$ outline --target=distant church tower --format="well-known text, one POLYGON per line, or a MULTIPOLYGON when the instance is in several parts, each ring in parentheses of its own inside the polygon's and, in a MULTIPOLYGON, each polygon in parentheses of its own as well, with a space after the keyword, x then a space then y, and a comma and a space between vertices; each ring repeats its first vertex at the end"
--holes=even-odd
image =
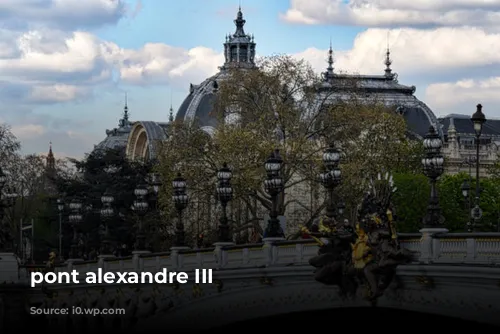
POLYGON ((234 21, 236 28, 235 33, 227 35, 225 40, 224 47, 225 62, 222 68, 237 67, 250 68, 255 67, 255 62, 256 44, 253 35, 247 35, 244 30, 244 26, 246 22, 243 18, 243 14, 240 7, 237 13, 237 17, 234 21))
POLYGON ((50 143, 49 146, 49 151, 46 158, 45 174, 45 178, 44 187, 46 192, 50 194, 56 193, 56 188, 53 183, 52 179, 56 176, 57 171, 56 170, 56 163, 52 148, 52 143, 50 143))

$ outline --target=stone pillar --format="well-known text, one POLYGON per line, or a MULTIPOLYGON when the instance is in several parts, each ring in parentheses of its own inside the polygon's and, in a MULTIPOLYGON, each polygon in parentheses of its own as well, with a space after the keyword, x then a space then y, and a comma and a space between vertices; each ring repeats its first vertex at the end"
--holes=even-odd
POLYGON ((105 259, 109 259, 114 258, 116 257, 113 255, 99 255, 98 258, 98 268, 102 268, 104 273, 106 270, 106 264, 105 259))
POLYGON ((222 248, 225 247, 229 246, 233 246, 235 244, 232 242, 216 242, 215 244, 214 242, 215 249, 214 251, 218 268, 222 268, 226 265, 227 261, 225 254, 225 253, 222 248))
POLYGON ((272 265, 276 262, 277 254, 277 249, 274 243, 278 241, 282 241, 286 239, 285 238, 279 237, 275 237, 273 238, 264 238, 263 240, 264 244, 263 249, 265 250, 266 256, 266 262, 268 265, 272 265))
POLYGON ((171 256, 170 254, 171 260, 171 264, 172 268, 170 269, 178 269, 182 267, 182 264, 179 258, 179 252, 185 250, 189 250, 190 248, 186 246, 175 246, 170 249, 171 251, 171 256))
POLYGON ((436 234, 444 234, 449 232, 446 228, 424 228, 419 231, 422 235, 420 243, 420 254, 419 261, 426 264, 431 263, 439 256, 440 244, 440 240, 433 237, 436 234))

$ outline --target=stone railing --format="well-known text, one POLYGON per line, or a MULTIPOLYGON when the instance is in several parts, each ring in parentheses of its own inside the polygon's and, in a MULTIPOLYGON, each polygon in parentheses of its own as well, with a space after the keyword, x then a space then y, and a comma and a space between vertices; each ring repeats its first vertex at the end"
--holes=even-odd
MULTIPOLYGON (((142 253, 123 258, 103 257, 96 261, 69 262, 56 267, 56 272, 66 272, 75 269, 80 273, 95 272, 99 268, 106 272, 139 272, 143 271, 156 272, 166 267, 171 271, 191 271, 195 269, 209 268, 222 270, 260 268, 274 266, 307 265, 309 259, 317 254, 318 246, 314 240, 297 240, 295 241, 271 241, 259 244, 231 245, 217 245, 212 248, 192 250, 188 249, 174 249, 170 252, 160 253, 142 253)), ((399 234, 399 241, 401 246, 415 253, 414 264, 436 264, 496 266, 500 264, 500 233, 446 233, 446 229, 422 229, 421 233, 399 234)), ((32 268, 21 267, 20 280, 27 279, 32 268)))

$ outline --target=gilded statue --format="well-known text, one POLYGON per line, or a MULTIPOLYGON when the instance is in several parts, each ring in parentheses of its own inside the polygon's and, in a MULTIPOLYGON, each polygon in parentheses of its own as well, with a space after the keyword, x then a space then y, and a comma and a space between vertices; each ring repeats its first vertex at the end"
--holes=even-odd
POLYGON ((310 259, 309 264, 315 268, 314 278, 319 282, 330 285, 338 285, 342 294, 353 295, 359 286, 363 286, 366 292, 365 296, 368 300, 373 302, 384 293, 395 275, 397 266, 411 259, 411 253, 407 250, 401 248, 398 241, 394 211, 391 201, 392 194, 397 190, 393 183, 392 176, 386 173, 384 177, 379 173, 377 178, 369 181, 369 189, 366 193, 358 209, 358 220, 353 228, 347 221, 340 224, 331 218, 321 218, 316 220, 311 229, 302 228, 301 233, 315 239, 320 247, 318 255, 310 259))

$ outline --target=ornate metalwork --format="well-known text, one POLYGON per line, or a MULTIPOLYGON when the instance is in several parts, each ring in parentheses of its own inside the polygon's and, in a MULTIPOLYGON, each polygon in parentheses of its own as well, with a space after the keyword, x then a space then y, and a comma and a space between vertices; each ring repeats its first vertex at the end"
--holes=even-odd
POLYGON ((394 209, 391 203, 392 194, 398 189, 394 186, 392 177, 388 172, 383 176, 379 173, 376 179, 369 182, 369 189, 358 210, 358 222, 353 226, 346 221, 339 223, 333 219, 321 220, 313 233, 307 229, 306 233, 317 240, 320 246, 318 255, 310 259, 309 263, 316 268, 314 276, 316 280, 325 284, 339 286, 341 295, 348 297, 354 297, 360 287, 364 287, 366 299, 373 302, 382 295, 393 279, 398 265, 410 261, 412 257, 412 253, 400 247, 395 227, 394 209))

